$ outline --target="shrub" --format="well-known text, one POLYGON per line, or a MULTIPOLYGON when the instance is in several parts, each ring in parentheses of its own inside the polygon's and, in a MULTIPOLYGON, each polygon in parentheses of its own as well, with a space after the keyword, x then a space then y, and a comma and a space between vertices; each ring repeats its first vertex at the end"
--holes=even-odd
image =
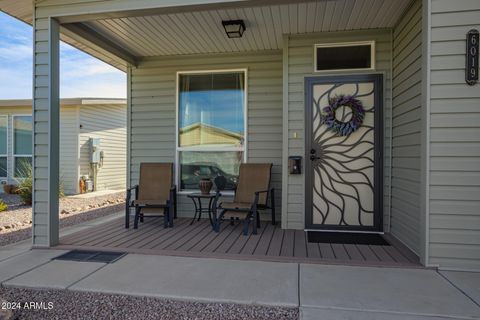
MULTIPOLYGON (((17 188, 17 192, 20 196, 23 201, 25 205, 32 205, 32 197, 33 177, 32 166, 28 163, 23 163, 19 169, 19 173, 22 178, 16 178, 17 184, 18 184, 17 188)), ((65 196, 64 193, 63 181, 60 178, 59 185, 59 197, 62 198, 65 196)))
POLYGON ((17 192, 20 196, 23 201, 26 205, 32 205, 32 182, 33 184, 32 168, 30 164, 26 163, 22 163, 19 169, 19 178, 16 178, 17 184, 17 192))
POLYGON ((1 198, 0 200, 0 212, 6 211, 8 208, 7 204, 5 204, 5 203, 1 198))

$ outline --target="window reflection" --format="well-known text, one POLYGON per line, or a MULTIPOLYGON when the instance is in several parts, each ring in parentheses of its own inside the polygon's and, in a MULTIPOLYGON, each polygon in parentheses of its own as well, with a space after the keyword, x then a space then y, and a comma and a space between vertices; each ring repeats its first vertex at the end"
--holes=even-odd
POLYGON ((180 190, 197 190, 200 179, 205 178, 212 179, 220 174, 227 178, 227 190, 234 189, 238 175, 239 166, 243 159, 245 139, 245 72, 219 72, 218 73, 186 74, 179 75, 178 120, 178 141, 180 184, 180 190))

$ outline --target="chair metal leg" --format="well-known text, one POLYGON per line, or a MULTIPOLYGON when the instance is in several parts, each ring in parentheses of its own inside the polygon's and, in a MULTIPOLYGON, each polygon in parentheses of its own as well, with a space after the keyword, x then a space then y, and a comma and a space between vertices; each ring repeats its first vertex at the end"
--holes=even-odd
POLYGON ((140 214, 140 222, 142 222, 143 224, 144 220, 144 215, 142 214, 140 214))
POLYGON ((137 206, 136 208, 135 206, 135 212, 134 225, 134 229, 137 229, 138 227, 138 222, 140 214, 141 209, 137 206))
POLYGON ((219 215, 214 217, 214 226, 213 230, 218 233, 220 231, 220 227, 221 221, 225 212, 225 210, 222 210, 219 215))
POLYGON ((172 202, 170 202, 170 204, 168 208, 167 209, 168 216, 169 222, 169 227, 172 228, 173 228, 173 221, 175 213, 174 212, 174 208, 172 202))
POLYGON ((125 228, 129 229, 130 217, 130 208, 128 204, 126 205, 125 222, 125 228))
POLYGON ((163 214, 164 222, 164 228, 168 228, 169 226, 169 219, 168 208, 165 208, 164 211, 164 216, 163 214))
POLYGON ((254 208, 253 215, 252 223, 253 229, 253 230, 252 234, 256 235, 257 233, 257 226, 259 226, 259 217, 258 212, 256 208, 254 208))
POLYGON ((177 189, 175 188, 174 192, 173 207, 174 207, 173 212, 173 218, 176 219, 177 217, 177 189))
POLYGON ((274 189, 271 189, 271 206, 272 221, 272 225, 276 225, 276 221, 275 204, 275 198, 274 189))
POLYGON ((249 223, 250 219, 247 215, 247 217, 243 222, 243 235, 246 236, 248 235, 249 223))

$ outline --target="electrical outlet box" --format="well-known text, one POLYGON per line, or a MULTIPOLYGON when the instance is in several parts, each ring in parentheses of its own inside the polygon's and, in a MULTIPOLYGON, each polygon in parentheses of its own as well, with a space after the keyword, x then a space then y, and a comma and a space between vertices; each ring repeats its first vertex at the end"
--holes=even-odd
POLYGON ((101 159, 101 140, 98 138, 91 138, 89 139, 90 151, 90 163, 96 164, 100 163, 101 159))

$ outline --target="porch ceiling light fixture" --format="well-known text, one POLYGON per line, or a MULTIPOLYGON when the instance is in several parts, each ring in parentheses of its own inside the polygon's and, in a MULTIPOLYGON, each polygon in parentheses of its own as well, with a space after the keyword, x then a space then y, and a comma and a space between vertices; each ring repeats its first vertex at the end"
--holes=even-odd
POLYGON ((230 20, 226 21, 222 21, 222 24, 229 39, 230 38, 241 38, 243 34, 246 29, 245 24, 243 20, 230 20))

